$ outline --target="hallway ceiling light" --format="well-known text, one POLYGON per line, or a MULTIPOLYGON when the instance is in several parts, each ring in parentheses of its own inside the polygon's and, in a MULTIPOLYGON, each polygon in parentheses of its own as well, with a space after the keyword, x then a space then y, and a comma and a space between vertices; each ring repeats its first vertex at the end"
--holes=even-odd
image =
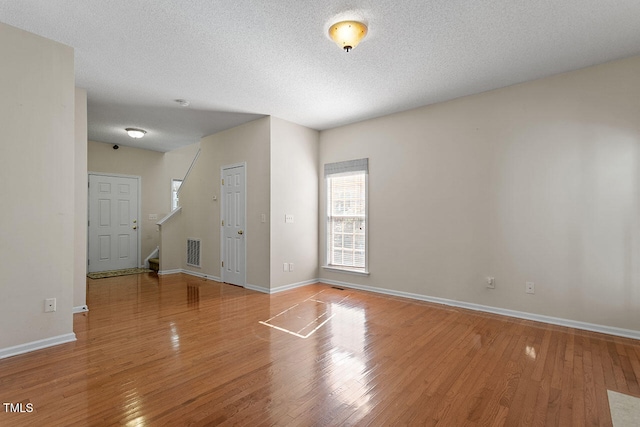
POLYGON ((137 139, 141 138, 147 133, 145 130, 134 128, 126 128, 125 130, 131 138, 137 139))
POLYGON ((331 38, 336 44, 347 52, 356 47, 365 36, 368 30, 366 25, 357 21, 342 21, 332 25, 329 30, 329 34, 331 38))

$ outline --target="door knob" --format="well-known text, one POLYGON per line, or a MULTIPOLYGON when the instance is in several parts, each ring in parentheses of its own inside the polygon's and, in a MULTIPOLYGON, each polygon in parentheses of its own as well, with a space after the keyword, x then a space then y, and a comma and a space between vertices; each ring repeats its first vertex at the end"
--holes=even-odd
POLYGON ((238 232, 239 235, 242 235, 243 233, 242 229, 241 231, 240 229, 238 232))
POLYGON ((133 226, 132 229, 135 230, 137 229, 137 226, 133 226))

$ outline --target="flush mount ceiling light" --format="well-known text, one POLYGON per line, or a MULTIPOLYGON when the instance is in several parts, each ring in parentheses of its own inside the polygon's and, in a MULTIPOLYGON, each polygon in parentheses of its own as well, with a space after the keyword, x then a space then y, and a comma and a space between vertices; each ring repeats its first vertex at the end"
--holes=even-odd
POLYGON ((367 26, 361 22, 355 21, 342 21, 334 24, 329 28, 329 35, 336 44, 347 52, 348 52, 357 46, 367 33, 367 26))
POLYGON ((126 128, 125 130, 131 138, 137 139, 141 138, 147 133, 145 130, 134 128, 126 128))

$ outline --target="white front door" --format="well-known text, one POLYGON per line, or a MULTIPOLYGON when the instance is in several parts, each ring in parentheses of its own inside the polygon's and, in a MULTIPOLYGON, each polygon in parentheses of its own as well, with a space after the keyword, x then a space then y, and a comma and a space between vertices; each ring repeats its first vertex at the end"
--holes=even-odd
POLYGON ((89 248, 88 271, 92 272, 133 268, 139 267, 138 254, 138 234, 139 178, 89 174, 89 227, 88 232, 89 248))
POLYGON ((225 167, 222 168, 222 204, 221 208, 222 226, 222 282, 243 286, 246 284, 246 236, 245 219, 246 215, 245 208, 246 203, 245 196, 246 189, 245 185, 246 173, 244 164, 225 167))

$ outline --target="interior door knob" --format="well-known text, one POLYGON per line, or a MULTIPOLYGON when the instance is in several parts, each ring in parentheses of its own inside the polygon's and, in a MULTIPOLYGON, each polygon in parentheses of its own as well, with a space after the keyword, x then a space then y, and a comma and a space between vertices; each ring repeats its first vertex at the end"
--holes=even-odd
POLYGON ((242 229, 241 231, 240 229, 238 232, 239 235, 242 235, 243 233, 242 229))
POLYGON ((134 226, 132 227, 134 231, 135 230, 137 229, 137 226, 134 226))

